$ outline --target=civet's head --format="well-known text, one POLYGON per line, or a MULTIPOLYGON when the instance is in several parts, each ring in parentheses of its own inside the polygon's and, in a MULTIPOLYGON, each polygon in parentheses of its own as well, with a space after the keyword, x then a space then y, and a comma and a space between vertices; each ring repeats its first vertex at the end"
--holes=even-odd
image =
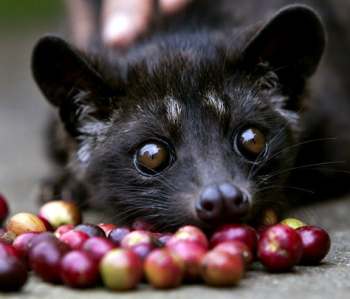
POLYGON ((292 6, 281 10, 266 22, 247 28, 230 32, 185 34, 156 38, 133 49, 126 55, 116 51, 89 56, 83 54, 58 37, 45 37, 38 42, 33 55, 33 71, 35 79, 47 99, 56 107, 68 133, 76 140, 77 150, 69 166, 87 183, 94 202, 113 212, 120 222, 128 223, 137 217, 142 217, 164 230, 171 229, 183 224, 194 224, 207 228, 222 222, 244 221, 255 216, 261 207, 278 203, 286 171, 293 163, 299 127, 299 118, 307 80, 315 71, 323 53, 325 42, 323 27, 317 15, 310 9, 303 6, 292 6))

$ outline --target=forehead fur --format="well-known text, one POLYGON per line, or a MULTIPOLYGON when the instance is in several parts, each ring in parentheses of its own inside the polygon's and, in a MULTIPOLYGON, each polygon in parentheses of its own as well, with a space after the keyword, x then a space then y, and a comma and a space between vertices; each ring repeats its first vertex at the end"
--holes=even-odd
POLYGON ((173 97, 169 96, 169 97, 165 99, 166 110, 167 118, 169 121, 175 124, 179 122, 181 117, 182 109, 183 109, 181 104, 173 97))
MULTIPOLYGON (((116 94, 116 101, 120 101, 121 113, 118 113, 118 124, 129 119, 130 115, 137 114, 132 117, 133 129, 137 123, 146 123, 148 128, 153 127, 153 132, 159 130, 159 135, 163 132, 176 131, 187 121, 190 126, 204 121, 208 126, 216 122, 227 127, 233 121, 235 125, 246 122, 264 122, 268 118, 278 123, 291 118, 293 122, 297 122, 295 114, 283 109, 283 97, 277 91, 275 95, 265 93, 261 98, 256 80, 243 66, 240 59, 242 46, 245 41, 236 37, 232 33, 229 45, 227 36, 214 34, 193 34, 182 36, 155 40, 132 50, 127 56, 121 56, 109 53, 104 63, 99 65, 100 70, 105 78, 109 80, 111 85, 118 80, 118 87, 122 77, 125 93, 121 99, 116 94), (276 116, 277 120, 272 119, 276 116)), ((125 132, 131 132, 129 127, 125 132)))
POLYGON ((124 54, 107 49, 101 49, 97 51, 98 61, 96 61, 96 66, 98 70, 109 82, 112 86, 122 78, 127 86, 127 89, 131 89, 136 86, 147 89, 151 86, 159 91, 163 91, 164 95, 178 83, 184 82, 188 85, 194 87, 200 84, 210 86, 213 79, 220 80, 217 76, 224 71, 228 60, 231 64, 239 59, 243 46, 248 38, 247 35, 242 35, 235 31, 230 31, 230 33, 206 33, 178 34, 161 36, 157 36, 143 44, 139 44, 134 48, 124 54), (158 87, 154 84, 158 79, 158 87))

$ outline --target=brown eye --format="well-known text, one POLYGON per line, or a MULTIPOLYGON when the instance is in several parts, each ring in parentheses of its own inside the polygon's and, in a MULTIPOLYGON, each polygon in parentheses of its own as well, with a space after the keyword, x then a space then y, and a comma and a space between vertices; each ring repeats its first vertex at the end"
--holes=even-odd
POLYGON ((253 127, 251 128, 247 128, 243 130, 237 135, 236 142, 236 147, 240 153, 246 158, 253 161, 260 157, 261 157, 265 154, 267 146, 265 135, 258 129, 253 127))
POLYGON ((151 141, 140 146, 137 151, 135 157, 135 165, 140 172, 151 175, 156 175, 170 165, 172 160, 172 156, 168 145, 162 142, 156 141, 151 141))

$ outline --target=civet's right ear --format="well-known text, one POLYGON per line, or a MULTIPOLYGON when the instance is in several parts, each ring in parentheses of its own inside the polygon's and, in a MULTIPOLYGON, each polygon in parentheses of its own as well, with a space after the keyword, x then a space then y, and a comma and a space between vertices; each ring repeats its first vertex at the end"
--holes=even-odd
POLYGON ((106 84, 96 70, 86 61, 81 53, 61 38, 53 36, 47 36, 40 39, 33 50, 32 61, 32 71, 36 82, 47 99, 54 105, 59 107, 62 103, 70 94, 74 90, 78 90, 86 92, 92 92, 96 93, 105 92, 107 88, 106 84))
POLYGON ((107 120, 112 111, 111 106, 118 92, 111 89, 100 74, 96 71, 83 54, 60 38, 52 36, 46 36, 39 40, 33 51, 32 62, 32 71, 36 82, 48 101, 58 108, 61 118, 65 125, 67 130, 73 135, 78 135, 83 133, 81 129, 87 121, 91 124, 107 120))

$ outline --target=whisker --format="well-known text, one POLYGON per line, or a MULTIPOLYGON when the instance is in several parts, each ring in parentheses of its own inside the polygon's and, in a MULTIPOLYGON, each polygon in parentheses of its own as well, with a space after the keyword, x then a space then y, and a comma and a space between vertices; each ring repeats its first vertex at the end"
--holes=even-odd
POLYGON ((310 168, 314 168, 323 166, 332 165, 337 165, 345 163, 345 161, 331 161, 329 162, 325 162, 308 164, 294 167, 289 168, 279 171, 275 172, 270 175, 269 174, 266 180, 270 180, 270 179, 282 174, 288 173, 294 170, 298 170, 310 168))
POLYGON ((321 138, 308 140, 291 145, 284 148, 274 154, 257 167, 255 171, 252 175, 252 176, 256 175, 257 172, 269 162, 273 159, 276 158, 284 152, 291 149, 296 148, 301 146, 319 142, 325 142, 325 141, 329 142, 333 142, 337 141, 337 138, 333 137, 335 138, 321 138))
MULTIPOLYGON (((284 130, 288 127, 289 123, 287 121, 282 127, 275 135, 270 141, 269 143, 270 147, 280 136, 284 130)), ((256 169, 258 164, 253 164, 253 165, 250 170, 248 176, 248 180, 251 179, 251 175, 252 175, 255 167, 256 169)), ((261 168, 261 167, 265 165, 270 159, 267 159, 269 160, 263 162, 259 168, 254 172, 254 176, 261 168)), ((300 114, 303 108, 300 108, 296 113, 300 114)), ((255 161, 256 162, 261 157, 260 153, 259 155, 255 161)), ((262 152, 261 154, 263 154, 262 152)))
POLYGON ((256 190, 256 193, 260 193, 266 191, 266 190, 275 189, 287 189, 299 191, 311 194, 315 194, 315 192, 309 189, 298 187, 286 185, 272 185, 270 186, 269 186, 259 189, 256 190))
MULTIPOLYGON (((250 169, 248 175, 248 180, 250 180, 254 173, 255 174, 258 170, 254 171, 257 166, 256 162, 260 159, 263 154, 263 152, 261 152, 255 160, 254 162, 255 162, 250 169)), ((285 128, 286 128, 287 124, 284 124, 286 125, 282 127, 271 140, 269 143, 270 143, 270 145, 274 143, 277 138, 278 138, 285 128)), ((259 170, 260 168, 261 168, 260 166, 259 170)))

